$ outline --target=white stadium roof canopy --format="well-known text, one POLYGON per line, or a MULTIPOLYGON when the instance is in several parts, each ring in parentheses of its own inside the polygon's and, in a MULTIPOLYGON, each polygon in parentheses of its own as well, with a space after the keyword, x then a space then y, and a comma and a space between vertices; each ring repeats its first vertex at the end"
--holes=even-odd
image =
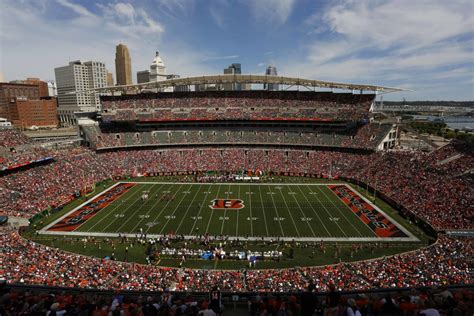
POLYGON ((174 78, 161 81, 127 85, 103 87, 73 92, 76 93, 113 92, 130 92, 134 91, 138 92, 142 90, 181 86, 186 86, 212 84, 247 83, 254 84, 277 84, 291 86, 298 86, 305 87, 309 89, 314 88, 320 88, 350 90, 369 91, 382 94, 386 93, 402 91, 410 91, 406 89, 364 84, 358 84, 335 82, 278 76, 256 75, 246 75, 230 74, 228 75, 213 75, 193 77, 178 78, 174 78))

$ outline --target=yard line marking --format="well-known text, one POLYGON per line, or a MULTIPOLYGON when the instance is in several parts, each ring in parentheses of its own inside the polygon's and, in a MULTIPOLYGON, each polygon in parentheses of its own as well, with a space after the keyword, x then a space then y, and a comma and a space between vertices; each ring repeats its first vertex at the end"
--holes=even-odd
POLYGON ((209 187, 206 191, 204 201, 203 201, 199 210, 198 214, 197 214, 190 232, 190 235, 192 235, 194 231, 195 227, 196 224, 200 215, 201 211, 206 203, 208 195, 210 192, 211 188, 210 184, 209 187))
MULTIPOLYGON (((251 234, 252 238, 254 236, 253 231, 253 220, 252 207, 251 198, 251 194, 249 194, 249 199, 250 215, 250 220, 251 234)), ((250 190, 250 187, 247 189, 250 190)))
MULTIPOLYGON (((214 208, 211 208, 211 215, 209 216, 209 220, 207 225, 205 233, 206 233, 207 235, 208 231, 214 212, 214 208)), ((220 190, 221 189, 221 185, 219 185, 216 195, 215 199, 218 199, 220 190)))
POLYGON ((317 212, 312 204, 308 199, 306 195, 299 185, 298 188, 301 192, 304 197, 310 206, 313 211, 313 212, 316 216, 328 234, 328 236, 331 236, 331 234, 317 212))
MULTIPOLYGON (((117 202, 118 203, 112 203, 108 205, 98 213, 96 214, 96 220, 98 217, 98 221, 92 225, 89 229, 86 230, 86 232, 90 232, 94 227, 100 223, 106 218, 108 218, 110 214, 114 214, 113 213, 123 202, 127 201, 140 192, 137 185, 135 192, 133 189, 129 191, 130 195, 123 200, 118 199, 113 202, 117 202), (102 216, 97 216, 101 213, 102 211, 102 216)), ((86 221, 75 230, 79 231, 80 227, 85 226, 85 224, 89 221, 86 221)), ((94 198, 90 199, 85 203, 88 203, 94 199, 94 198)), ((117 185, 119 184, 121 183, 117 183, 117 185)))
MULTIPOLYGON (((166 204, 157 215, 152 222, 157 222, 157 221, 163 212, 168 206, 171 202, 171 199, 169 199, 166 204)), ((171 187, 172 188, 177 184, 173 182, 169 190, 171 191, 171 187)), ((145 234, 148 234, 148 231, 152 228, 150 227, 149 226, 145 232, 145 234)), ((178 192, 183 185, 182 183, 178 189, 178 192)), ((184 194, 183 196, 185 196, 184 194)))
MULTIPOLYGON (((342 212, 339 207, 338 209, 341 214, 343 214, 344 218, 357 232, 362 238, 363 236, 363 235, 360 231, 360 230, 355 227, 353 223, 345 214, 345 212, 342 212)), ((352 214, 353 214, 354 218, 356 218, 363 223, 357 215, 352 212, 347 205, 343 203, 346 209, 349 209, 351 215, 352 214)), ((331 199, 323 192, 324 196, 331 200, 331 203, 336 207, 337 207, 333 200, 331 199)), ((336 195, 334 191, 328 188, 329 191, 339 200, 340 198, 336 195)), ((368 230, 370 230, 372 234, 376 236, 375 232, 370 229, 368 230)), ((366 224, 364 223, 364 225, 368 225, 366 224)))
MULTIPOLYGON (((227 210, 225 207, 224 211, 224 215, 222 220, 221 231, 221 235, 223 234, 223 230, 225 222, 226 214, 227 210)), ((226 199, 229 199, 230 189, 230 184, 226 193, 226 199)))
POLYGON ((258 188, 261 201, 262 205, 263 215, 265 224, 266 234, 268 236, 269 236, 268 227, 266 219, 265 208, 264 209, 264 204, 261 192, 261 190, 260 185, 258 188))
MULTIPOLYGON (((160 229, 160 234, 163 234, 163 232, 165 228, 168 224, 171 219, 171 217, 175 215, 176 212, 181 205, 181 204, 187 195, 188 194, 182 194, 182 197, 180 201, 173 211, 173 212, 168 219, 164 225, 163 224, 161 231, 160 229)), ((177 194, 179 191, 179 190, 175 193, 177 194)))
MULTIPOLYGON (((290 191, 291 192, 295 194, 289 194, 292 195, 298 206, 303 217, 306 218, 307 216, 304 212, 300 204, 299 203, 297 198, 295 197, 296 193, 290 189, 289 189, 290 191)), ((305 222, 306 222, 310 229, 314 237, 316 237, 316 235, 312 227, 309 222, 309 221, 306 220, 305 222)), ((289 188, 291 187, 287 187, 289 188)))
MULTIPOLYGON (((147 211, 145 215, 149 215, 149 214, 156 206, 160 201, 159 197, 155 203, 154 202, 151 208, 147 211)), ((135 231, 135 230, 145 218, 143 218, 133 227, 132 232, 135 231)), ((161 184, 159 188, 158 189, 158 193, 160 189, 161 190, 164 185, 165 184, 161 184)), ((152 194, 150 194, 150 199, 152 196, 152 194)))
MULTIPOLYGON (((274 199, 272 194, 270 194, 274 207, 276 213, 278 218, 280 218, 280 216, 277 209, 274 199)), ((281 222, 279 219, 279 224, 282 234, 282 236, 285 236, 282 226, 281 222)))
POLYGON ((295 221, 294 220, 291 209, 290 209, 286 200, 282 192, 282 190, 278 190, 283 198, 283 200, 286 206, 288 212, 296 230, 298 237, 301 237, 301 235, 299 231, 295 221))
MULTIPOLYGON (((312 194, 318 202, 323 208, 329 217, 331 217, 331 215, 330 211, 326 208, 325 204, 319 199, 318 194, 312 194)), ((347 235, 345 231, 341 228, 337 221, 333 221, 345 237, 347 237, 347 235)), ((306 185, 311 192, 318 193, 314 191, 309 187, 311 186, 306 185)), ((333 236, 331 235, 330 235, 331 237, 333 236)))
POLYGON ((176 233, 178 233, 179 229, 181 226, 183 222, 183 221, 186 217, 192 205, 193 207, 194 205, 193 203, 195 199, 199 192, 201 192, 201 188, 205 186, 200 186, 196 191, 196 193, 193 198, 191 202, 188 206, 184 215, 183 215, 181 220, 177 228, 176 229, 176 233))
MULTIPOLYGON (((142 207, 146 206, 148 202, 152 201, 153 194, 152 192, 155 185, 154 185, 150 188, 149 192, 149 196, 147 200, 133 213, 132 214, 118 229, 117 231, 120 231, 121 228, 132 219, 136 220, 136 216, 135 216, 142 207)), ((141 218, 132 230, 131 232, 133 233, 135 229, 136 226, 142 221, 146 219, 147 218, 141 218)), ((163 185, 163 184, 159 186, 157 190, 160 190, 163 185)), ((143 215, 148 215, 148 214, 150 210, 149 208, 148 211, 143 215)))
MULTIPOLYGON (((120 232, 120 231, 128 221, 129 221, 133 218, 134 219, 136 218, 135 215, 140 213, 138 213, 146 204, 146 200, 143 204, 143 200, 141 205, 132 212, 128 217, 116 230, 116 232, 120 232)), ((149 191, 151 192, 156 185, 157 184, 153 185, 152 186, 149 191)), ((140 201, 138 198, 132 205, 133 205, 140 201)), ((111 225, 115 222, 112 222, 108 225, 111 225)))
MULTIPOLYGON (((239 215, 240 211, 237 211, 237 215, 236 228, 236 235, 234 236, 238 236, 239 219, 239 215)), ((241 185, 240 187, 239 185, 238 190, 238 198, 240 198, 241 185)))
MULTIPOLYGON (((138 193, 140 193, 139 186, 137 186, 137 191, 133 192, 130 196, 123 200, 119 199, 113 202, 116 202, 115 206, 108 209, 106 213, 103 213, 103 217, 102 217, 92 226, 87 230, 87 232, 91 232, 94 227, 95 227, 105 219, 110 217, 108 216, 112 214, 113 214, 114 211, 126 201, 127 201, 133 197, 138 193)), ((125 208, 124 212, 135 203, 132 202, 127 208, 125 208)), ((102 211, 106 210, 108 206, 111 206, 115 203, 112 203, 102 210, 102 211)), ((77 228, 76 230, 78 230, 82 225, 77 228)), ((104 227, 100 230, 104 231, 104 227)), ((114 223, 115 219, 111 221, 114 223)), ((99 211, 99 213, 97 215, 101 213, 99 211)), ((88 223, 86 222, 82 224, 88 223)))

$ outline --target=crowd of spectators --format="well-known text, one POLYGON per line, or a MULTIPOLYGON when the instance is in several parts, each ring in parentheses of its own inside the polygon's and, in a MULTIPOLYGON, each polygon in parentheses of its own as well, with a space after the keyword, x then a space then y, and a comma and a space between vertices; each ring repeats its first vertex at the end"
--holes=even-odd
POLYGON ((473 165, 473 156, 465 154, 440 166, 436 163, 425 163, 431 158, 430 154, 407 152, 398 152, 361 154, 333 151, 307 151, 299 150, 214 148, 167 150, 144 150, 97 153, 81 147, 71 150, 54 150, 55 162, 0 177, 0 212, 9 215, 28 217, 49 207, 55 207, 66 203, 99 181, 113 177, 136 176, 141 174, 204 171, 240 172, 244 170, 259 170, 269 172, 303 175, 307 174, 328 177, 344 177, 359 180, 370 185, 437 229, 473 229, 472 222, 474 211, 474 193, 469 181, 460 176, 473 165))
POLYGON ((49 156, 49 151, 31 142, 24 134, 13 128, 0 128, 0 171, 26 165, 49 156))
POLYGON ((392 128, 392 124, 367 124, 358 128, 352 129, 347 132, 334 132, 324 131, 320 132, 266 131, 204 130, 163 131, 143 132, 102 132, 98 126, 84 127, 85 135, 93 148, 98 149, 122 147, 133 147, 193 144, 199 145, 204 144, 250 144, 273 145, 291 145, 331 147, 338 147, 362 149, 375 149, 392 128))
POLYGON ((400 152, 391 152, 389 153, 376 155, 372 161, 367 161, 364 169, 348 171, 345 176, 354 178, 366 183, 370 183, 377 190, 396 201, 410 211, 430 224, 437 229, 472 229, 474 212, 474 191, 469 182, 461 176, 464 170, 472 169, 473 163, 473 155, 462 160, 457 159, 443 165, 441 169, 435 164, 425 163, 430 156, 422 153, 400 152))
MULTIPOLYGON (((249 316, 271 315, 308 316, 314 315, 319 316, 328 315, 330 311, 334 311, 336 315, 372 315, 376 316, 393 315, 415 316, 420 315, 443 315, 470 316, 473 312, 473 292, 465 289, 453 289, 445 288, 385 293, 375 293, 343 294, 335 290, 323 295, 314 290, 314 284, 309 284, 305 292, 298 295, 259 294, 240 299, 242 303, 246 303, 249 316)), ((100 294, 88 292, 50 291, 34 289, 13 289, 5 288, 0 293, 0 315, 26 315, 30 314, 55 315, 143 315, 147 316, 162 315, 173 316, 184 315, 193 316, 200 315, 213 316, 229 309, 232 313, 244 311, 235 310, 221 298, 215 304, 211 294, 205 293, 198 295, 165 292, 140 295, 134 293, 118 292, 111 294, 100 294)))
POLYGON ((39 212, 44 210, 66 204, 81 194, 81 191, 91 188, 97 182, 111 177, 109 173, 96 158, 96 154, 88 149, 80 148, 72 149, 55 151, 51 152, 55 157, 54 162, 49 163, 34 167, 26 170, 8 174, 0 177, 0 213, 13 216, 30 217, 39 212))
POLYGON ((287 91, 283 92, 261 92, 244 91, 235 93, 222 92, 161 94, 142 94, 134 96, 114 97, 102 97, 103 117, 107 120, 152 120, 156 121, 189 119, 196 120, 248 120, 271 119, 317 119, 355 121, 366 118, 370 106, 374 99, 374 95, 362 94, 364 95, 308 92, 287 91))
POLYGON ((22 238, 17 231, 3 228, 0 232, 0 241, 3 246, 0 250, 1 269, 0 276, 9 283, 38 284, 52 286, 131 290, 150 290, 163 291, 167 289, 179 291, 205 291, 212 286, 217 285, 225 292, 301 292, 309 281, 313 282, 318 291, 328 291, 331 283, 337 288, 347 290, 365 290, 375 288, 382 288, 428 286, 440 286, 452 284, 468 284, 472 282, 470 275, 469 261, 474 253, 472 241, 462 241, 441 236, 434 245, 408 253, 366 262, 354 263, 343 263, 333 266, 286 269, 237 271, 199 270, 180 268, 163 268, 151 265, 145 265, 77 255, 32 242, 22 238))
POLYGON ((21 145, 25 145, 29 143, 29 142, 28 138, 24 134, 13 128, 2 127, 1 129, 0 127, 0 147, 6 147, 10 148, 13 147, 17 147, 21 145))
POLYGON ((443 173, 447 174, 455 172, 457 174, 462 174, 467 172, 472 171, 474 164, 474 150, 472 146, 467 146, 461 142, 453 141, 429 154, 427 158, 427 162, 439 173, 443 173))
MULTIPOLYGON (((93 186, 97 182, 114 177, 136 176, 141 174, 205 171, 241 172, 248 169, 288 174, 352 178, 369 184, 439 230, 450 229, 473 229, 474 194, 472 186, 461 176, 473 168, 473 152, 461 149, 454 143, 430 154, 418 152, 395 152, 360 154, 330 150, 318 151, 241 148, 209 148, 193 149, 117 151, 98 153, 82 147, 47 152, 55 158, 53 162, 0 176, 0 214, 29 217, 43 210, 65 204, 93 186)), ((333 266, 276 270, 222 271, 163 268, 76 255, 25 240, 16 231, 3 228, 0 232, 0 275, 10 283, 41 284, 57 286, 105 289, 150 290, 206 291, 210 284, 219 284, 224 291, 252 291, 263 292, 282 291, 295 292, 302 291, 311 280, 319 291, 327 290, 331 282, 339 289, 362 290, 371 288, 429 286, 472 283, 469 261, 474 254, 472 240, 458 240, 440 236, 436 244, 411 253, 360 263, 343 263, 333 266)), ((6 146, 24 146, 27 141, 9 130, 2 144, 6 146)), ((275 134, 278 140, 285 139, 285 134, 275 134)), ((193 135, 197 140, 204 135, 193 135)), ((235 137, 247 137, 242 134, 235 137)))

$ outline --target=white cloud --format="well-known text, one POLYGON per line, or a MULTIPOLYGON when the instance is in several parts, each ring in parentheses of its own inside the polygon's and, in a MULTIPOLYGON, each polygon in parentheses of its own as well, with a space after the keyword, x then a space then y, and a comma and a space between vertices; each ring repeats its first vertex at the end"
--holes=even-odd
MULTIPOLYGON (((472 15, 474 3, 469 1, 419 0, 392 0, 388 1, 368 0, 344 0, 336 2, 331 2, 324 10, 316 12, 303 22, 303 26, 312 28, 314 32, 308 38, 305 58, 290 58, 290 63, 282 63, 282 70, 287 74, 320 79, 403 86, 410 82, 418 87, 420 82, 429 82, 428 87, 434 87, 434 81, 448 79, 438 75, 451 67, 459 70, 448 74, 449 78, 463 78, 473 70, 474 26, 472 15)), ((474 97, 473 92, 465 91, 464 97, 474 97)))
POLYGON ((195 0, 155 0, 159 10, 166 15, 174 19, 179 19, 188 16, 194 9, 195 4, 195 0))
POLYGON ((114 8, 117 15, 122 16, 128 19, 130 23, 134 24, 134 21, 136 13, 134 7, 129 3, 117 3, 112 7, 114 8))
POLYGON ((225 19, 224 18, 224 14, 222 10, 223 9, 218 9, 217 7, 211 6, 209 9, 209 11, 210 15, 215 23, 222 29, 226 27, 225 19))
POLYGON ((112 4, 110 3, 106 5, 98 5, 101 10, 107 26, 111 29, 122 33, 128 37, 139 38, 148 36, 154 39, 158 39, 165 30, 163 25, 159 22, 151 18, 143 8, 139 8, 135 9, 130 3, 118 3, 112 4))
POLYGON ((239 58, 239 55, 227 55, 225 56, 212 56, 203 58, 202 61, 210 61, 221 60, 234 59, 239 58))
POLYGON ((260 22, 270 23, 275 24, 284 24, 287 20, 291 14, 294 8, 296 1, 294 0, 257 0, 253 1, 249 1, 250 6, 252 13, 256 19, 260 22))
POLYGON ((229 0, 215 0, 211 3, 213 4, 209 6, 209 13, 212 19, 217 26, 222 29, 226 29, 227 27, 229 18, 231 13, 229 10, 230 5, 228 1, 229 0))
POLYGON ((95 16, 91 12, 84 7, 80 5, 74 3, 68 0, 56 0, 58 3, 70 9, 79 15, 84 16, 95 16))
POLYGON ((472 2, 436 0, 405 0, 389 1, 361 0, 359 1, 345 1, 338 5, 332 7, 323 15, 323 20, 330 29, 335 32, 357 41, 369 41, 383 48, 394 47, 398 45, 409 45, 413 47, 420 47, 428 45, 466 33, 472 32, 472 13, 473 7, 472 2))
POLYGON ((1 68, 6 80, 14 80, 33 76, 47 80, 54 79, 54 68, 65 65, 72 60, 95 60, 105 62, 107 68, 115 74, 114 67, 115 47, 120 41, 128 46, 132 57, 132 71, 134 75, 137 70, 148 69, 156 50, 160 50, 166 64, 168 73, 176 73, 182 76, 213 73, 214 69, 201 62, 204 57, 212 55, 199 49, 192 49, 178 39, 164 45, 162 39, 165 29, 164 25, 153 16, 145 7, 117 2, 105 3, 90 9, 66 0, 58 0, 58 2, 48 2, 46 11, 36 9, 36 1, 31 0, 26 3, 19 3, 14 0, 2 0, 2 8, 0 12, 1 68))

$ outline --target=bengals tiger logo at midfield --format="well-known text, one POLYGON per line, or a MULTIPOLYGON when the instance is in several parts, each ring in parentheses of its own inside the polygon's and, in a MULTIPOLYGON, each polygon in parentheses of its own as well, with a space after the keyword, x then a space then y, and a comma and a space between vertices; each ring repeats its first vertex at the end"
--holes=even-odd
POLYGON ((239 199, 214 199, 211 201, 211 205, 209 205, 210 208, 215 209, 240 209, 244 208, 244 205, 243 200, 239 199))

